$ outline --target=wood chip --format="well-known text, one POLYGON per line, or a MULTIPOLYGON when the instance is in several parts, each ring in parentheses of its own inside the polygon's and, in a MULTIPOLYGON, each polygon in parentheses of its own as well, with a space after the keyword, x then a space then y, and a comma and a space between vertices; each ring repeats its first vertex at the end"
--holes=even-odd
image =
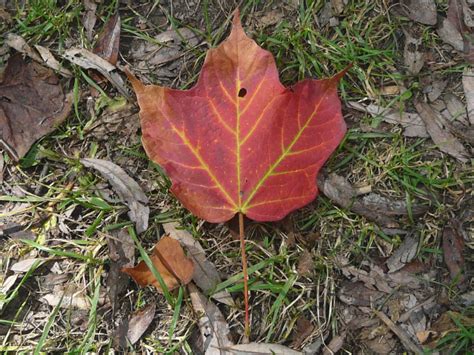
POLYGON ((422 37, 414 36, 408 30, 404 32, 405 36, 404 55, 404 63, 409 73, 414 75, 419 73, 424 65, 424 58, 425 54, 420 49, 422 45, 422 37))

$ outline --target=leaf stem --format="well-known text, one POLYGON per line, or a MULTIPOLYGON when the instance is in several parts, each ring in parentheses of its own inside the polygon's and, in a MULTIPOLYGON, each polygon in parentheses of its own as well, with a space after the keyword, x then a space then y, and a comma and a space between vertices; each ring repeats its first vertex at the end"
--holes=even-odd
POLYGON ((239 213, 239 233, 241 249, 242 261, 243 276, 244 282, 244 293, 245 315, 245 328, 244 335, 247 343, 250 336, 249 308, 249 300, 248 283, 247 260, 245 247, 244 224, 244 217, 243 213, 239 213))

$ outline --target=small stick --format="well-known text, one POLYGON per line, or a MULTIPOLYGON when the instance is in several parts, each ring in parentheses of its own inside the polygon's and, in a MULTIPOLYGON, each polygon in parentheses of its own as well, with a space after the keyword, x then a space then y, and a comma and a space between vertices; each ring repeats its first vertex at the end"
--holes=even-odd
POLYGON ((245 247, 244 224, 244 217, 242 213, 239 213, 239 233, 241 249, 242 260, 242 264, 244 283, 244 293, 245 315, 245 323, 244 338, 248 342, 250 335, 249 309, 249 305, 248 282, 247 261, 245 247))
POLYGON ((392 332, 396 334, 406 348, 411 352, 418 354, 422 354, 423 350, 411 340, 410 336, 401 328, 398 326, 382 312, 376 310, 375 313, 388 327, 392 332))

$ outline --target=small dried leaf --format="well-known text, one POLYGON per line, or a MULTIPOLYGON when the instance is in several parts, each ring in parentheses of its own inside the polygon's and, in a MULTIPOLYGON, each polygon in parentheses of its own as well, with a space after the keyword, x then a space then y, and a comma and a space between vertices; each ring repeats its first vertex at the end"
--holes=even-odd
MULTIPOLYGON (((180 284, 188 284, 192 279, 194 269, 194 265, 191 259, 186 256, 179 242, 167 236, 163 236, 157 243, 150 258, 169 290, 172 290, 180 286, 180 284)), ((122 271, 130 275, 140 286, 144 287, 151 284, 161 292, 162 292, 161 286, 144 261, 141 261, 138 265, 133 268, 123 268, 122 271)))
POLYGON ((342 334, 334 337, 327 346, 323 350, 322 354, 325 355, 331 355, 336 353, 341 349, 344 344, 346 334, 345 332, 342 334))
POLYGON ((373 118, 379 118, 388 123, 395 124, 399 124, 404 127, 403 135, 410 137, 429 137, 424 123, 420 116, 416 113, 399 112, 399 110, 389 109, 373 104, 365 106, 357 102, 348 102, 347 105, 352 108, 360 111, 369 113, 373 118))
POLYGON ((441 126, 440 122, 441 118, 430 105, 422 102, 416 102, 415 106, 418 112, 425 123, 428 132, 434 142, 440 150, 454 157, 463 162, 467 161, 467 156, 469 155, 463 145, 459 142, 455 136, 441 126))
POLYGON ((303 343, 311 334, 315 328, 315 325, 309 320, 303 316, 300 316, 297 321, 296 324, 296 328, 292 336, 292 340, 291 347, 295 348, 299 348, 303 343))
POLYGON ((72 94, 65 95, 58 78, 52 71, 34 62, 28 63, 22 58, 21 54, 16 54, 9 58, 0 87, 0 125, 0 143, 14 160, 18 160, 26 154, 31 146, 36 140, 53 131, 69 114, 72 104, 72 94))
POLYGON ((313 261, 313 256, 306 248, 300 256, 298 262, 297 271, 300 276, 308 276, 312 272, 314 268, 313 261))
POLYGON ((408 17, 413 20, 420 23, 428 25, 435 25, 437 21, 437 11, 436 4, 434 0, 402 0, 403 8, 406 12, 408 17))
POLYGON ((107 278, 107 286, 108 294, 111 304, 113 310, 115 310, 118 297, 125 290, 129 282, 129 278, 120 271, 124 267, 129 267, 133 266, 135 258, 135 246, 132 239, 125 229, 120 229, 119 231, 112 234, 108 239, 110 265, 110 269, 107 278))
POLYGON ((148 199, 141 188, 136 181, 131 178, 121 167, 109 161, 101 159, 84 158, 79 161, 85 166, 97 170, 104 178, 108 180, 114 190, 122 200, 126 203, 130 210, 128 215, 132 221, 136 223, 136 229, 139 234, 145 231, 148 227, 149 210, 148 203, 148 199))
POLYGON ((101 57, 83 48, 71 48, 66 51, 63 56, 65 59, 85 69, 92 69, 96 70, 101 74, 125 97, 130 100, 130 96, 121 76, 116 71, 116 67, 101 57))
POLYGON ((93 35, 93 31, 97 18, 96 13, 97 5, 94 0, 83 0, 83 2, 85 9, 86 10, 84 15, 83 16, 82 23, 84 27, 87 39, 92 42, 93 35))
MULTIPOLYGON (((172 238, 177 240, 184 246, 188 253, 189 258, 193 259, 194 265, 193 281, 196 285, 207 294, 213 291, 215 288, 221 281, 219 274, 215 265, 206 258, 205 251, 196 239, 188 232, 178 228, 178 224, 175 222, 163 223, 163 227, 166 233, 172 238)), ((233 307, 235 304, 229 292, 225 290, 212 294, 211 297, 216 300, 233 307)))
POLYGON ((38 263, 37 266, 41 265, 45 260, 46 259, 36 258, 30 258, 19 261, 11 266, 10 270, 13 272, 17 273, 21 273, 28 272, 32 266, 36 263, 38 263))
POLYGON ((125 319, 119 326, 115 332, 114 336, 114 340, 117 345, 125 349, 129 343, 132 345, 136 343, 142 336, 148 328, 152 322, 154 318, 156 311, 156 304, 152 303, 144 308, 133 313, 129 319, 125 319))
POLYGON ((201 351, 207 355, 222 355, 222 349, 226 349, 234 344, 230 339, 230 329, 224 317, 217 306, 200 293, 196 287, 191 283, 188 287, 192 304, 195 311, 200 316, 198 323, 202 342, 200 352, 201 351))
POLYGON ((474 69, 470 68, 465 68, 467 69, 463 72, 462 81, 464 91, 466 100, 467 112, 469 121, 471 125, 474 125, 474 69))
POLYGON ((462 235, 452 226, 449 224, 444 227, 443 234, 442 245, 444 260, 448 268, 452 280, 457 279, 460 285, 465 281, 464 269, 465 267, 465 262, 463 254, 464 250, 464 241, 462 235))
POLYGON ((94 47, 93 53, 98 55, 113 65, 117 64, 118 56, 120 40, 121 22, 120 17, 117 11, 107 22, 104 26, 94 47))
POLYGON ((418 249, 419 239, 415 236, 406 236, 402 244, 389 258, 386 262, 390 272, 394 272, 402 268, 415 257, 418 249))
POLYGON ((405 66, 406 66, 409 73, 414 74, 418 74, 421 70, 424 64, 424 53, 419 50, 422 44, 422 38, 413 36, 409 31, 405 31, 404 62, 405 66))
POLYGON ((302 353, 294 350, 282 345, 277 344, 263 343, 251 343, 247 344, 240 344, 231 346, 226 349, 233 355, 282 355, 302 355, 302 353))

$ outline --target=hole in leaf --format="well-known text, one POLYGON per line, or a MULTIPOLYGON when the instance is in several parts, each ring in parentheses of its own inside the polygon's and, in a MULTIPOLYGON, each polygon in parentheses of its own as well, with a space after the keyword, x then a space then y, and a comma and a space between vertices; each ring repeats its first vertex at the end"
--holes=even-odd
POLYGON ((238 97, 241 97, 242 98, 246 96, 247 92, 248 91, 244 88, 241 88, 238 93, 238 97))

